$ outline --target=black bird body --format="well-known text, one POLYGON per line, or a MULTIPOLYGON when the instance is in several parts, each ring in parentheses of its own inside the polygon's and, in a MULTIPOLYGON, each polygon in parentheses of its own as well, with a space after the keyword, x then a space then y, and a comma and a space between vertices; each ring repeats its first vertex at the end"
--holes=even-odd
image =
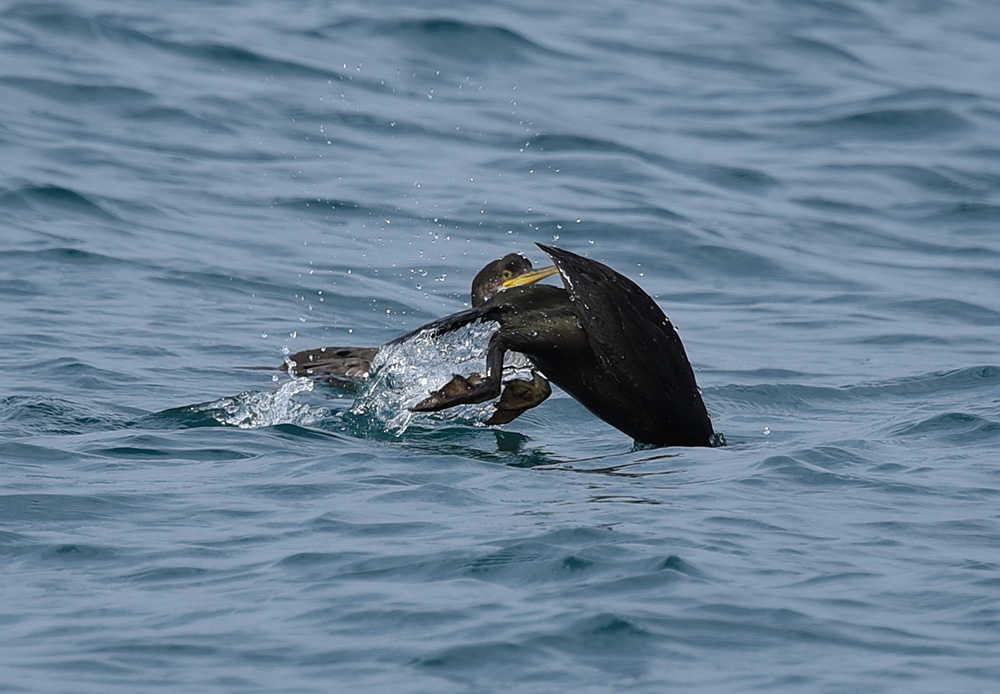
POLYGON ((668 445, 709 445, 713 429, 690 363, 676 329, 654 300, 634 282, 607 266, 561 249, 542 246, 558 268, 585 338, 574 337, 574 346, 584 339, 589 349, 568 348, 557 362, 575 370, 576 376, 562 368, 558 377, 539 364, 542 371, 599 417, 641 442, 668 445), (579 355, 580 363, 573 365, 570 355, 579 355))
MULTIPOLYGON (((505 423, 549 396, 548 384, 536 375, 533 382, 518 380, 502 383, 504 353, 511 351, 524 353, 544 376, 562 388, 597 416, 642 443, 660 445, 709 446, 713 430, 691 366, 675 328, 653 299, 631 280, 603 264, 558 248, 537 244, 553 259, 565 287, 531 284, 488 292, 477 299, 474 285, 474 307, 438 320, 392 341, 397 343, 425 330, 440 335, 481 319, 499 324, 488 345, 485 374, 458 375, 412 408, 416 411, 436 411, 462 404, 483 402, 500 396, 498 413, 490 423, 505 423)), ((328 352, 326 371, 340 380, 367 358, 366 370, 378 348, 325 348, 292 355, 304 375, 324 376, 319 366, 328 352)), ((492 267, 506 258, 485 267, 477 280, 492 267)))
POLYGON ((673 325, 649 295, 629 279, 605 265, 564 250, 538 244, 554 260, 566 289, 542 285, 514 287, 497 294, 480 307, 449 322, 449 327, 479 319, 500 324, 489 345, 486 376, 463 390, 458 384, 461 375, 413 408, 417 410, 437 410, 465 402, 481 402, 499 394, 503 352, 510 350, 524 353, 550 381, 560 386, 593 413, 641 443, 692 446, 710 445, 713 429, 684 348, 673 325))

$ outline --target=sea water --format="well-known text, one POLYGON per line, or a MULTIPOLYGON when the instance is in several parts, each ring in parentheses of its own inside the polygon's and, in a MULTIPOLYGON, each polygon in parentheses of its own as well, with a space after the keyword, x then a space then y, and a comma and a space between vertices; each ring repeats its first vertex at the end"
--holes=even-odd
POLYGON ((551 2, 451 3, 176 2, 137 4, 87 0, 72 3, 0 2, 0 595, 0 689, 6 692, 664 692, 986 692, 1000 683, 1000 83, 996 78, 1000 7, 986 2, 551 2), (561 391, 503 428, 482 425, 491 407, 427 415, 406 408, 457 373, 481 371, 482 339, 449 344, 422 368, 421 353, 396 354, 356 393, 280 373, 286 353, 320 346, 374 346, 467 305, 470 280, 485 263, 515 250, 546 263, 534 242, 554 244, 608 264, 646 288, 678 326, 724 448, 646 449, 599 420, 561 391))

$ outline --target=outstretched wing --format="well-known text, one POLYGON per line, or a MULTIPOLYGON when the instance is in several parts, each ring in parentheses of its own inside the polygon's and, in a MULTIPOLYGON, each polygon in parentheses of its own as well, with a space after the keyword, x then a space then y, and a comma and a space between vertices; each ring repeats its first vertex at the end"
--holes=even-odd
POLYGON ((483 314, 479 308, 471 308, 441 318, 417 328, 410 332, 394 339, 387 344, 398 344, 406 341, 421 333, 428 332, 435 336, 451 332, 482 318, 483 314))
MULTIPOLYGON (((354 389, 367 378, 371 364, 380 349, 379 347, 326 347, 301 351, 290 356, 281 368, 298 377, 311 377, 345 388, 354 389)), ((428 330, 435 335, 446 333, 478 320, 481 316, 479 309, 470 309, 438 319, 391 341, 389 345, 400 343, 428 330)))
POLYGON ((379 347, 339 347, 335 346, 302 351, 289 356, 282 368, 297 377, 310 377, 353 391, 366 377, 372 361, 379 351, 379 347))
POLYGON ((695 410, 704 410, 691 366, 674 326, 653 299, 634 282, 606 265, 562 249, 538 244, 553 260, 559 271, 595 356, 603 369, 631 392, 647 403, 689 402, 695 410))

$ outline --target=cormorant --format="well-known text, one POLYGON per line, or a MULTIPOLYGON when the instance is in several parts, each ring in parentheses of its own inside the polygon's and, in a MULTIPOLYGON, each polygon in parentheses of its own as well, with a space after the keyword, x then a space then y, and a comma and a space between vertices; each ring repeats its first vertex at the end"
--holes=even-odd
MULTIPOLYGON (((674 446, 710 446, 713 429, 692 369, 675 328, 652 298, 631 280, 603 264, 561 249, 538 244, 555 262, 555 269, 526 272, 502 265, 512 257, 531 266, 522 256, 512 255, 490 264, 477 277, 500 270, 500 286, 479 295, 472 308, 440 319, 394 341, 400 341, 426 329, 439 335, 478 320, 496 322, 499 327, 489 340, 485 374, 457 375, 412 408, 416 411, 436 411, 462 404, 480 403, 500 396, 497 414, 509 413, 508 418, 490 423, 504 423, 548 397, 548 384, 536 372, 532 381, 520 380, 502 383, 504 353, 510 351, 523 352, 544 376, 564 389, 597 416, 641 443, 674 446), (533 284, 557 270, 565 288, 533 284)), ((340 360, 370 363, 378 349, 328 348, 340 360)), ((293 355, 293 374, 326 376, 308 361, 319 349, 293 355)))

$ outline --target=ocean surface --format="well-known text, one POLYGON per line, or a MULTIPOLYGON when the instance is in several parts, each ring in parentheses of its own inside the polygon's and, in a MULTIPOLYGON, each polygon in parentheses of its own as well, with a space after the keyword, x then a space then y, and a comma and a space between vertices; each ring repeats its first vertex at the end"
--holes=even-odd
MULTIPOLYGON (((6 693, 646 692, 993 692, 1000 682, 1000 3, 952 0, 710 1, 454 2, 0 1, 0 690, 6 693), (561 392, 502 429, 481 425, 481 411, 414 416, 390 378, 353 393, 252 367, 281 365, 285 353, 328 345, 376 345, 467 305, 470 280, 486 262, 517 250, 544 264, 535 242, 554 244, 607 263, 645 287, 678 326, 723 446, 700 449, 639 447, 561 392)), ((475 329, 431 359, 398 354, 423 392, 482 358, 475 329)))

